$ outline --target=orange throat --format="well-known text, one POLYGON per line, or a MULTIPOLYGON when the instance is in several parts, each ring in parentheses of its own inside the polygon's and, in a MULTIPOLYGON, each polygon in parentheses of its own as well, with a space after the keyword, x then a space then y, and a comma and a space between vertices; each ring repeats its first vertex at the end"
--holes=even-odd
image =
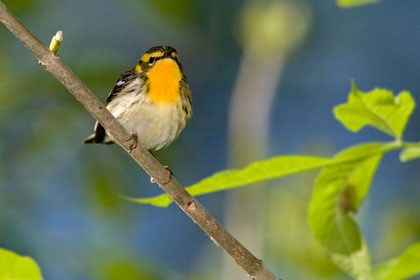
POLYGON ((173 102, 180 97, 180 82, 182 75, 178 65, 175 61, 169 58, 165 58, 156 62, 156 64, 147 72, 148 80, 147 84, 149 87, 149 91, 148 96, 155 102, 173 102))

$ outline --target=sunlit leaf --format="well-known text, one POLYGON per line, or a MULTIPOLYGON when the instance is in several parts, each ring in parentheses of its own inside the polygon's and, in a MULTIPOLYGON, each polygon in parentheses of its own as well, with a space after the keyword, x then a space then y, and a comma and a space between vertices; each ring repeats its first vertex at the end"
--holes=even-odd
POLYGON ((419 158, 420 158, 420 142, 418 147, 409 147, 404 149, 400 154, 400 161, 405 162, 419 158))
POLYGON ((372 272, 372 276, 374 280, 384 280, 390 272, 392 268, 396 263, 398 261, 395 259, 393 259, 388 261, 375 266, 375 267, 372 272))
POLYGON ((362 5, 376 3, 381 1, 379 0, 336 0, 337 4, 342 7, 349 7, 360 6, 362 5))
POLYGON ((130 201, 139 203, 144 204, 150 204, 159 207, 166 207, 172 203, 172 201, 168 194, 164 193, 162 194, 154 197, 144 198, 133 198, 122 195, 119 195, 123 198, 130 201))
POLYGON ((375 267, 373 274, 375 280, 384 280, 405 279, 420 273, 420 242, 412 245, 400 256, 396 258, 381 264, 375 267))
MULTIPOLYGON (((290 175, 318 168, 328 163, 330 158, 315 157, 311 156, 279 156, 266 160, 254 162, 243 169, 236 169, 224 170, 204 179, 196 184, 186 188, 191 195, 197 195, 214 192, 255 183, 261 181, 290 175)), ((130 199, 130 200, 142 203, 148 203, 157 206, 164 207, 170 204, 172 201, 166 193, 158 196, 150 198, 130 199)))
POLYGON ((27 256, 21 256, 11 251, 4 249, 0 248, 0 279, 5 280, 12 280, 16 279, 29 280, 41 280, 42 278, 40 270, 38 266, 35 261, 31 258, 27 256))
MULTIPOLYGON (((309 223, 316 237, 333 261, 344 271, 357 278, 365 279, 369 279, 370 271, 370 257, 362 236, 357 225, 353 219, 352 214, 357 210, 368 191, 376 169, 383 153, 378 153, 353 161, 349 161, 326 167, 320 173, 316 181, 313 196, 309 208, 309 223)), ((337 160, 343 157, 345 158, 353 154, 364 154, 371 149, 378 151, 384 149, 384 144, 376 143, 370 143, 352 147, 340 153, 335 157, 337 160)))
MULTIPOLYGON (((386 150, 396 148, 395 144, 375 143, 370 143, 357 150, 352 153, 344 153, 339 157, 333 159, 320 157, 291 155, 281 156, 277 156, 266 160, 254 162, 242 169, 233 169, 221 171, 211 176, 206 178, 191 186, 186 188, 189 193, 194 196, 244 186, 249 184, 272 179, 279 178, 331 165, 357 160, 386 151, 386 150)), ((123 197, 131 201, 142 203, 151 204, 155 206, 164 207, 168 206, 172 201, 166 193, 154 197, 146 198, 133 198, 123 197)))
POLYGON ((356 251, 352 252, 347 255, 339 254, 341 253, 328 252, 328 254, 332 260, 340 269, 353 276, 357 279, 364 280, 372 280, 371 271, 370 255, 367 246, 362 236, 361 239, 361 244, 360 248, 356 251))
POLYGON ((369 92, 361 92, 353 81, 351 93, 349 95, 347 103, 339 105, 334 108, 335 117, 348 129, 354 132, 358 131, 364 126, 369 125, 373 126, 399 139, 401 139, 406 124, 415 107, 415 102, 410 93, 406 91, 400 92, 395 98, 391 90, 376 88, 369 92))

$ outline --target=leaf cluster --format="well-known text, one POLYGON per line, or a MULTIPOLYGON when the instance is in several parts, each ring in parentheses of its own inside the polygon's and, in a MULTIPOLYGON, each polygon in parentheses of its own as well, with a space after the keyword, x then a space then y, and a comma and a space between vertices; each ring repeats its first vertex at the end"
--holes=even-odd
MULTIPOLYGON (((234 169, 221 171, 187 188, 192 195, 200 195, 223 190, 240 187, 253 183, 286 176, 316 169, 322 169, 317 177, 309 207, 308 219, 311 228, 317 240, 325 251, 340 269, 357 279, 399 279, 420 273, 420 242, 410 246, 401 256, 372 268, 369 250, 356 222, 354 216, 368 192, 378 166, 384 154, 392 150, 401 149, 400 158, 402 162, 420 158, 420 143, 403 142, 403 134, 408 121, 415 107, 415 102, 409 91, 403 91, 396 95, 390 90, 379 88, 366 92, 359 90, 353 81, 352 86, 346 103, 334 107, 334 115, 349 131, 356 132, 366 126, 371 126, 391 136, 393 140, 389 142, 374 142, 364 143, 345 149, 331 158, 302 155, 283 155, 252 163, 243 169, 234 169)), ((163 207, 168 206, 172 201, 166 193, 150 198, 127 198, 133 201, 163 207)))
POLYGON ((11 251, 4 249, 0 248, 0 279, 7 280, 17 279, 36 280, 41 280, 42 278, 40 270, 38 266, 35 261, 31 258, 26 256, 21 256, 11 251))
POLYGON ((340 6, 345 8, 359 6, 367 4, 370 4, 379 2, 381 0, 336 0, 337 4, 340 6))

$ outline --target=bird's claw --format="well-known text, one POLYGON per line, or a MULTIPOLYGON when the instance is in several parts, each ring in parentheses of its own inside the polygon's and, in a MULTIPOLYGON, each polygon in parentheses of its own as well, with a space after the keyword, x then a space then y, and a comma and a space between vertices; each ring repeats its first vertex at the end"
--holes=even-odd
POLYGON ((138 143, 138 136, 136 132, 132 131, 130 134, 130 138, 131 142, 129 148, 129 150, 128 150, 130 153, 137 147, 138 143))
POLYGON ((169 172, 170 178, 173 176, 173 173, 170 169, 168 165, 164 165, 163 167, 169 172))

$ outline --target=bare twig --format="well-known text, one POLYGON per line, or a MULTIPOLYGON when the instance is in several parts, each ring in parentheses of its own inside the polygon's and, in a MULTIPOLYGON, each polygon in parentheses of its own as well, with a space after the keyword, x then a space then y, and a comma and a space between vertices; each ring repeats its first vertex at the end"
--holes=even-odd
POLYGON ((170 173, 151 154, 151 153, 139 145, 132 150, 132 139, 130 135, 88 88, 70 69, 61 59, 52 52, 39 40, 8 10, 4 4, 0 1, 0 21, 39 59, 39 64, 56 77, 73 95, 86 109, 92 116, 100 122, 103 126, 131 156, 158 184, 188 216, 206 232, 214 242, 224 248, 241 268, 247 272, 250 278, 255 279, 278 279, 265 265, 262 261, 258 259, 254 256, 241 244, 197 201, 188 193, 170 173))

